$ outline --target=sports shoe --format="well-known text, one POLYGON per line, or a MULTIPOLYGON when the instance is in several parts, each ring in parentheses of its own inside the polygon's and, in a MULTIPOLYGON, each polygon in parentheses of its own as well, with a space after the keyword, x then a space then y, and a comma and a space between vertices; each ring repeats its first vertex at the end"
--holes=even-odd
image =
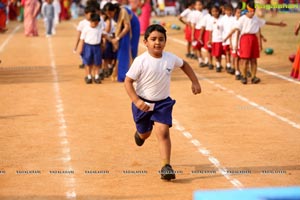
POLYGON ((247 84, 247 78, 243 77, 240 78, 242 79, 240 79, 242 84, 247 84))
POLYGON ((85 65, 84 64, 80 64, 79 67, 81 69, 83 69, 85 65))
POLYGON ((251 83, 254 84, 258 84, 260 81, 260 79, 256 77, 255 77, 251 79, 251 83))
POLYGON ((234 75, 235 73, 235 69, 233 68, 229 68, 227 71, 229 74, 234 75))
POLYGON ((208 65, 209 70, 213 70, 214 68, 215 67, 211 64, 208 65))
POLYGON ((85 77, 85 80, 86 84, 92 84, 92 79, 90 79, 87 77, 85 77))
POLYGON ((235 76, 236 81, 237 80, 241 80, 241 76, 242 78, 241 74, 239 74, 235 76))
POLYGON ((97 84, 101 84, 101 82, 100 77, 96 79, 94 79, 94 82, 97 84))
POLYGON ((205 67, 209 65, 206 63, 201 62, 200 64, 199 62, 199 67, 202 67, 200 68, 205 67))
POLYGON ((138 145, 136 146, 142 146, 144 144, 145 140, 141 139, 137 131, 136 131, 134 136, 136 144, 138 145))
POLYGON ((160 172, 161 176, 161 179, 171 181, 169 180, 174 179, 176 178, 174 170, 173 170, 171 165, 167 164, 163 167, 162 168, 160 172))
POLYGON ((222 71, 222 67, 220 66, 221 67, 216 67, 216 72, 220 73, 222 71))

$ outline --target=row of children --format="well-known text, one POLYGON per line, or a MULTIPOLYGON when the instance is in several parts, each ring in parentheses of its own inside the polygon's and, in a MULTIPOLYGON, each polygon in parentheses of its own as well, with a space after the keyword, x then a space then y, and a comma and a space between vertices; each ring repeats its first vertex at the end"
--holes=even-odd
POLYGON ((131 60, 137 56, 140 30, 138 19, 131 10, 116 3, 107 2, 101 9, 98 1, 90 0, 85 9, 85 19, 80 22, 77 27, 78 34, 74 50, 74 52, 78 52, 81 56, 86 75, 85 80, 87 84, 91 84, 93 82, 99 84, 103 78, 112 75, 113 80, 117 75, 118 81, 123 82, 125 78, 125 75, 128 70, 131 60))
POLYGON ((222 56, 225 56, 226 68, 227 72, 236 76, 236 80, 241 80, 242 84, 247 84, 247 77, 251 77, 251 83, 256 84, 260 82, 260 79, 256 76, 257 68, 257 58, 259 58, 262 47, 262 41, 266 41, 261 32, 261 28, 264 24, 284 27, 286 24, 282 22, 277 23, 273 22, 269 22, 259 18, 255 14, 255 5, 254 1, 240 1, 235 9, 229 4, 222 5, 222 10, 220 5, 216 4, 204 6, 203 1, 201 0, 190 1, 187 9, 183 11, 179 17, 179 20, 186 24, 185 33, 185 38, 187 42, 187 57, 194 57, 198 58, 200 67, 204 67, 208 66, 209 69, 214 69, 213 60, 216 68, 216 72, 221 72, 223 68, 221 65, 222 56), (250 65, 250 71, 248 69, 250 65))

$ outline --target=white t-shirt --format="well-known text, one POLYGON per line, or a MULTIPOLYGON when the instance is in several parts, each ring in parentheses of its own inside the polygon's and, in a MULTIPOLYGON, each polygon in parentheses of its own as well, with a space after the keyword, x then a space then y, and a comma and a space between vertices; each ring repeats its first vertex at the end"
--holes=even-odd
POLYGON ((203 26, 206 30, 208 27, 208 22, 211 20, 209 19, 213 17, 208 13, 204 15, 203 18, 200 23, 201 29, 203 26))
POLYGON ((195 29, 200 29, 202 28, 201 23, 202 25, 202 21, 206 13, 207 13, 206 10, 201 11, 197 10, 193 11, 193 12, 191 16, 191 23, 195 25, 195 29))
MULTIPOLYGON (((237 46, 238 48, 237 38, 238 34, 236 31, 233 35, 232 33, 231 40, 232 47, 234 50, 237 46)), ((231 25, 231 30, 235 28, 236 26, 237 28, 238 21, 237 17, 234 17, 233 20, 232 27, 231 25)), ((230 42, 230 39, 227 40, 230 42)))
POLYGON ((193 12, 194 11, 188 8, 184 10, 180 15, 182 17, 186 19, 186 22, 190 23, 191 21, 191 17, 193 12))
POLYGON ((85 43, 92 45, 96 45, 101 43, 102 33, 103 32, 102 23, 99 22, 98 26, 96 28, 92 28, 89 24, 89 26, 85 26, 83 30, 82 31, 80 38, 82 41, 83 39, 85 43))
POLYGON ((84 19, 80 21, 77 27, 77 31, 83 32, 81 31, 85 28, 83 27, 90 26, 90 21, 86 20, 88 19, 84 19))
MULTIPOLYGON (((233 26, 234 21, 234 17, 232 16, 224 15, 220 20, 220 22, 223 28, 222 35, 222 39, 225 39, 231 31, 233 26)), ((230 40, 228 40, 224 43, 223 41, 223 45, 230 45, 230 40)))
POLYGON ((167 52, 163 52, 162 58, 155 58, 151 56, 148 52, 144 52, 144 53, 137 57, 136 57, 128 71, 126 75, 130 78, 136 81, 136 91, 137 95, 145 99, 152 101, 157 101, 165 99, 170 96, 170 88, 171 74, 175 67, 183 67, 183 60, 175 55, 171 53, 167 52))
POLYGON ((245 15, 244 15, 239 18, 236 28, 237 28, 241 31, 241 35, 246 34, 254 34, 258 33, 259 29, 264 25, 265 25, 266 21, 257 17, 258 16, 252 16, 254 17, 250 18, 245 15))
POLYGON ((222 38, 223 27, 221 23, 221 19, 223 18, 220 17, 217 19, 213 17, 211 17, 208 22, 207 30, 212 31, 212 42, 221 42, 223 41, 222 38))

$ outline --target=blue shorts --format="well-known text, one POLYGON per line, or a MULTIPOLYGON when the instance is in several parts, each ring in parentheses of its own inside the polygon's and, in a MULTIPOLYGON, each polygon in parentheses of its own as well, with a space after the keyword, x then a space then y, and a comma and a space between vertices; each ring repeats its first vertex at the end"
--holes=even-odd
POLYGON ((151 103, 155 103, 154 110, 148 112, 144 112, 140 110, 132 103, 132 112, 137 131, 142 134, 151 131, 153 128, 154 122, 157 122, 168 125, 169 125, 170 128, 172 125, 172 115, 173 105, 177 102, 169 97, 168 98, 160 101, 149 101, 141 98, 143 101, 151 103))
POLYGON ((81 56, 82 56, 83 64, 85 65, 89 65, 89 66, 93 65, 100 66, 102 63, 102 56, 100 44, 94 45, 92 45, 85 43, 83 49, 81 56))

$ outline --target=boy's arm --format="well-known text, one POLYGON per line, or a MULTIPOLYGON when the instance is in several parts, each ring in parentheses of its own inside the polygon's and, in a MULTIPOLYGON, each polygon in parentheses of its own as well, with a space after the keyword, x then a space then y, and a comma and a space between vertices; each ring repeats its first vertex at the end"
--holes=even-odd
POLYGON ((79 42, 77 50, 80 55, 81 55, 83 50, 84 40, 79 40, 79 42))
POLYGON ((76 52, 80 41, 81 31, 78 31, 77 38, 74 49, 72 50, 75 52, 76 52))
POLYGON ((231 36, 239 29, 235 28, 234 29, 233 28, 229 34, 228 34, 226 38, 225 37, 223 41, 226 42, 230 37, 231 39, 231 36))
POLYGON ((133 83, 135 81, 127 76, 126 77, 124 83, 126 91, 131 100, 135 105, 137 108, 145 112, 147 112, 150 108, 144 101, 140 99, 136 93, 135 88, 134 90, 133 83))
POLYGON ((192 91, 195 95, 201 93, 201 87, 197 77, 190 65, 185 61, 184 60, 183 66, 181 68, 182 71, 184 71, 184 73, 188 76, 192 83, 192 91))
POLYGON ((283 27, 287 26, 287 24, 281 21, 282 22, 274 22, 266 21, 265 25, 266 24, 267 25, 271 25, 276 26, 283 27))

